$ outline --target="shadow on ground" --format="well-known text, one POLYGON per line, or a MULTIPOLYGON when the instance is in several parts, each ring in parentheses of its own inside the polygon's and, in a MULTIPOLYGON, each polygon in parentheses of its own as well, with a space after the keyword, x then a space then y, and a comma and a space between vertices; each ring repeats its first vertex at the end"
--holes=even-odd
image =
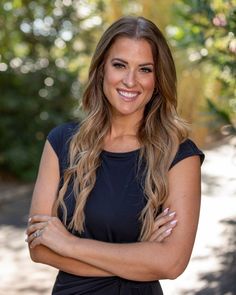
POLYGON ((0 226, 4 226, 6 225, 13 226, 17 228, 25 228, 27 224, 28 217, 31 199, 33 187, 32 184, 26 184, 18 185, 14 184, 10 185, 10 184, 5 185, 6 187, 2 184, 0 184, 0 226))
POLYGON ((220 177, 206 174, 207 173, 202 173, 202 179, 203 191, 205 195, 214 197, 217 196, 217 192, 220 186, 221 182, 221 181, 220 177))
POLYGON ((221 270, 214 272, 202 272, 202 276, 199 276, 199 281, 204 281, 205 287, 197 291, 193 289, 190 291, 183 292, 183 295, 229 295, 236 295, 236 220, 229 219, 221 221, 225 226, 225 230, 223 234, 226 242, 224 248, 218 248, 212 249, 212 253, 220 262, 221 266, 221 270))

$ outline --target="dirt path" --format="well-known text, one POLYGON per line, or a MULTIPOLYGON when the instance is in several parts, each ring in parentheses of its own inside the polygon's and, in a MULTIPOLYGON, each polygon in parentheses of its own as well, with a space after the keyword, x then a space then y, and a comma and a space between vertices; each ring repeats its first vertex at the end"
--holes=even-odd
POLYGON ((236 144, 232 140, 230 145, 225 144, 211 150, 205 151, 206 159, 202 168, 202 200, 200 220, 197 236, 191 260, 185 272, 176 281, 163 281, 162 284, 165 291, 165 295, 190 295, 194 294, 201 295, 236 295, 236 144))
MULTIPOLYGON (((162 285, 164 290, 165 295, 236 295, 236 198, 236 148, 231 140, 231 144, 224 144, 206 152, 206 160, 202 168, 203 182, 202 193, 203 191, 201 214, 199 228, 193 254, 189 265, 183 275, 174 281, 162 281, 162 285)), ((27 247, 24 241, 25 236, 24 232, 27 220, 27 216, 29 208, 32 186, 29 185, 11 184, 0 185, 0 295, 41 295, 45 295, 49 294, 57 271, 49 267, 31 262, 28 253, 27 247)))
POLYGON ((5 201, 0 203, 0 295, 29 295, 50 294, 50 290, 56 274, 56 271, 44 265, 32 263, 29 257, 27 246, 24 240, 25 238, 25 229, 27 221, 31 195, 32 191, 32 185, 13 185, 12 183, 10 188, 5 187, 0 189, 0 195, 5 197, 5 201))

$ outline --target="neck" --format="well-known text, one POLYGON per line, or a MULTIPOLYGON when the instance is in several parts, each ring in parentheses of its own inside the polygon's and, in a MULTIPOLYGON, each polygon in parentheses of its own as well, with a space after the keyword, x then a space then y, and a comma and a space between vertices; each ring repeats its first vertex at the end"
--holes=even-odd
POLYGON ((111 127, 110 136, 112 137, 116 137, 128 135, 137 136, 137 134, 140 122, 140 118, 136 118, 129 116, 113 116, 111 122, 111 127))

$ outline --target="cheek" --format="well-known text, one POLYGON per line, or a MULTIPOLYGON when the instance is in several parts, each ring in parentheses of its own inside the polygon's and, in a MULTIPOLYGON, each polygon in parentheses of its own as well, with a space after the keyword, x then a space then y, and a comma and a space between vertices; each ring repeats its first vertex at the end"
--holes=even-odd
POLYGON ((151 79, 145 79, 142 84, 143 84, 143 87, 148 91, 153 92, 155 87, 155 83, 154 78, 149 78, 151 79))
POLYGON ((108 100, 109 102, 110 100, 113 96, 113 92, 115 88, 115 83, 114 78, 108 73, 110 72, 106 72, 106 74, 104 74, 103 85, 103 92, 105 96, 108 100))
POLYGON ((104 72, 103 86, 103 90, 105 95, 111 92, 115 91, 116 88, 120 82, 121 78, 119 74, 117 73, 113 73, 115 72, 110 69, 109 69, 104 72))
POLYGON ((104 87, 106 87, 113 84, 115 79, 114 80, 114 75, 110 69, 109 68, 109 67, 105 69, 104 75, 104 79, 103 83, 104 87))

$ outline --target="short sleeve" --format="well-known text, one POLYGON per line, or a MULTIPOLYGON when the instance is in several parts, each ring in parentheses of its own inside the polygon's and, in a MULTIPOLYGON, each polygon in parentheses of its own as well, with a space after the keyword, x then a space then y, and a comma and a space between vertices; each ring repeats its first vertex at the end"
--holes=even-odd
POLYGON ((204 153, 200 150, 192 140, 188 139, 187 139, 182 143, 181 143, 174 159, 169 169, 170 169, 179 162, 184 159, 188 157, 198 155, 200 158, 201 165, 203 162, 205 157, 204 153))
POLYGON ((47 139, 51 145, 56 154, 58 158, 60 158, 61 152, 61 148, 63 144, 63 136, 64 124, 62 125, 60 125, 52 129, 49 133, 47 137, 47 139))
POLYGON ((47 137, 47 139, 51 145, 56 154, 58 158, 60 167, 60 171, 62 172, 66 169, 68 162, 69 143, 72 137, 76 131, 78 126, 78 123, 70 122, 71 123, 66 123, 58 126, 52 129, 49 133, 47 137))

